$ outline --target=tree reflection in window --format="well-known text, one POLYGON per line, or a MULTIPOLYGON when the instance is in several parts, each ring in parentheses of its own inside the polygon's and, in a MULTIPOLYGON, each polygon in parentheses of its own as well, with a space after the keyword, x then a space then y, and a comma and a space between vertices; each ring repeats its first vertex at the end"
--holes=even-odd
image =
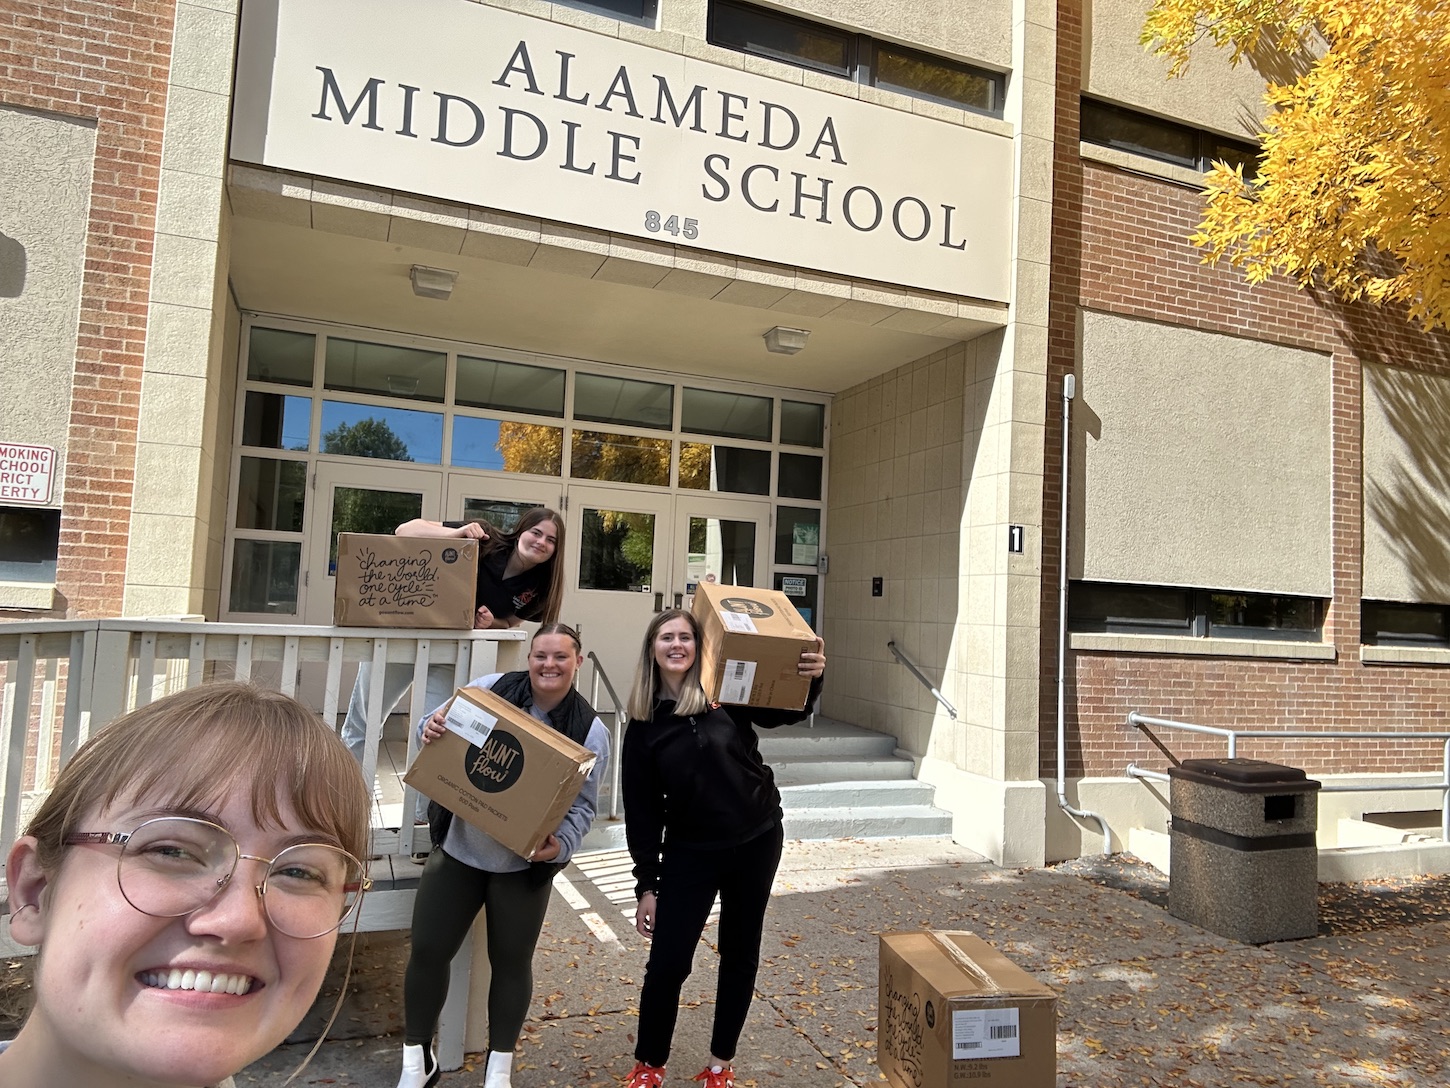
POLYGON ((575 431, 571 447, 571 476, 576 478, 667 487, 670 473, 670 444, 668 440, 605 432, 575 431))
POLYGON ((655 518, 653 514, 585 508, 582 515, 579 589, 649 592, 652 588, 655 518))

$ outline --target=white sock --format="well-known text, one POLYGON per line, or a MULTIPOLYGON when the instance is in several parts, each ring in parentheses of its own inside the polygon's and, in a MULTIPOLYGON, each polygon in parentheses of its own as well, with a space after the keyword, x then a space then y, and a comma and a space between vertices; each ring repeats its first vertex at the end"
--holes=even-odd
POLYGON ((487 1056, 486 1073, 483 1088, 511 1088, 511 1069, 514 1056, 512 1052, 494 1052, 490 1051, 487 1056))

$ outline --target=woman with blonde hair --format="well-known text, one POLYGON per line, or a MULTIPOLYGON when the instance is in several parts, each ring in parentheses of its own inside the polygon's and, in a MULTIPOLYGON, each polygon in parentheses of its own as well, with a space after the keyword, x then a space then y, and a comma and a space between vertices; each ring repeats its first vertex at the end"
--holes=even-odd
POLYGON ((634 865, 637 931, 652 943, 641 995, 635 1059, 627 1088, 655 1088, 662 1084, 683 984, 691 972, 693 956, 717 894, 720 900, 717 990, 710 1054, 704 1070, 694 1078, 709 1088, 734 1088, 732 1062, 753 993, 766 907, 783 844, 781 800, 770 768, 763 762, 753 727, 773 728, 805 719, 820 690, 825 666, 824 641, 799 656, 798 673, 811 678, 809 693, 800 711, 712 704, 700 684, 700 630, 692 614, 676 609, 659 613, 647 628, 627 708, 630 718, 623 745, 621 768, 627 841, 634 865))
POLYGON ((353 916, 365 887, 370 799, 343 744, 317 716, 289 697, 238 683, 216 683, 165 696, 101 729, 71 759, 6 859, 11 938, 36 950, 33 1008, 15 1039, 0 1049, 0 1083, 10 1088, 81 1084, 88 1088, 219 1085, 282 1042, 311 1007, 327 971, 340 926, 353 916))

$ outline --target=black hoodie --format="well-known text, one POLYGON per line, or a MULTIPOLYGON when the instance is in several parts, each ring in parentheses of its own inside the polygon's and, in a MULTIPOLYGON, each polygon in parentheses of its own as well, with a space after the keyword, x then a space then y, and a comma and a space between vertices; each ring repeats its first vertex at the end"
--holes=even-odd
MULTIPOLYGON (((631 720, 624 736, 621 767, 627 842, 634 864, 637 897, 657 890, 662 852, 666 847, 681 846, 696 849, 717 849, 739 845, 764 833, 782 818, 780 797, 771 769, 763 762, 752 726, 774 728, 806 719, 810 709, 788 710, 719 705, 692 716, 677 717, 673 700, 660 700, 651 720, 631 720)), ((812 681, 805 708, 815 703, 822 686, 821 677, 812 681)))

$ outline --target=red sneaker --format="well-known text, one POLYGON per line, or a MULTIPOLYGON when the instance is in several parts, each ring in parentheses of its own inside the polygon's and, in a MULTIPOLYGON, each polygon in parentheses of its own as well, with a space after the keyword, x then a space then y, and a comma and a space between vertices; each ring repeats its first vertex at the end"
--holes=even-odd
POLYGON ((657 1067, 638 1060, 627 1081, 626 1088, 659 1088, 663 1083, 665 1067, 657 1067))
POLYGON ((733 1069, 726 1067, 717 1072, 708 1066, 699 1074, 693 1078, 694 1081, 703 1082, 705 1088, 734 1088, 733 1069))

